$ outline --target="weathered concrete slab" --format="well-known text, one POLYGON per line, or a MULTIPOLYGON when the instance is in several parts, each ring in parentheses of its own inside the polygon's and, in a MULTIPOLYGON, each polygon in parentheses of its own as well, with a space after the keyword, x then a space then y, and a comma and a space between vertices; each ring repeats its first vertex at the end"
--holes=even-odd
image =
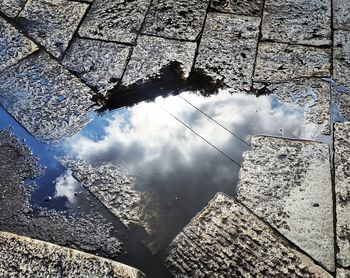
POLYGON ((120 0, 95 0, 86 18, 80 28, 79 31, 80 36, 90 38, 100 39, 108 41, 130 43, 134 43, 140 30, 148 8, 152 0, 130 0, 126 1, 120 0))
POLYGON ((331 131, 330 123, 331 105, 330 84, 320 79, 312 78, 310 79, 303 79, 292 81, 277 83, 254 83, 254 89, 258 92, 264 91, 264 93, 275 94, 282 103, 293 103, 298 105, 304 109, 307 122, 313 123, 322 127, 322 134, 329 135, 331 131))
POLYGON ((26 2, 26 0, 0 0, 0 11, 10 18, 13 18, 17 16, 24 6, 26 2))
POLYGON ((155 35, 167 38, 189 40, 194 41, 199 35, 202 29, 208 6, 210 1, 206 0, 157 0, 152 2, 150 9, 146 17, 145 24, 143 31, 144 34, 155 35))
POLYGON ((16 29, 4 19, 0 17, 0 71, 19 62, 19 61, 39 49, 32 41, 27 38, 16 29))
POLYGON ((221 12, 231 13, 240 15, 255 16, 260 16, 262 12, 262 8, 263 1, 261 0, 249 0, 251 1, 243 0, 215 0, 211 1, 211 8, 216 11, 221 12))
POLYGON ((32 38, 45 47, 47 51, 57 58, 61 56, 66 49, 88 6, 88 4, 64 0, 28 0, 28 1, 24 8, 18 16, 18 21, 22 24, 24 28, 32 38))
POLYGON ((141 271, 126 265, 72 249, 63 247, 49 243, 28 238, 5 232, 0 232, 0 254, 2 259, 0 261, 0 273, 1 277, 89 277, 106 277, 127 278, 146 277, 141 271))
POLYGON ((166 260, 168 268, 177 277, 304 277, 332 277, 325 270, 314 264, 312 260, 289 246, 287 242, 272 229, 244 207, 225 195, 220 193, 216 196, 202 212, 197 215, 187 227, 176 237, 171 245, 170 254, 166 260))
POLYGON ((239 16, 229 14, 209 13, 206 22, 203 35, 201 42, 197 59, 195 65, 195 69, 201 71, 213 78, 216 82, 221 84, 225 87, 229 88, 233 91, 249 90, 251 86, 251 80, 253 71, 260 20, 260 18, 239 16))
POLYGON ((268 81, 272 82, 290 80, 305 77, 330 77, 330 65, 331 53, 330 49, 319 48, 294 45, 290 45, 278 43, 260 43, 259 46, 254 78, 257 81, 268 81))
POLYGON ((262 40, 266 40, 278 42, 298 44, 303 44, 316 46, 327 45, 331 45, 331 0, 267 0, 265 3, 262 25, 262 40))
POLYGON ((350 2, 349 0, 334 0, 333 3, 333 28, 335 29, 350 30, 350 16, 349 12, 350 2))
POLYGON ((337 226, 336 228, 338 253, 337 254, 337 261, 340 266, 345 267, 350 267, 350 217, 349 219, 350 211, 350 174, 349 170, 350 164, 350 140, 349 136, 350 128, 350 122, 344 123, 336 123, 334 129, 334 146, 335 152, 334 156, 335 172, 335 181, 336 203, 337 226))
POLYGON ((115 43, 111 43, 93 40, 81 39, 75 39, 69 49, 68 49, 62 62, 64 66, 72 72, 78 75, 86 84, 95 88, 101 93, 104 94, 109 90, 113 89, 122 77, 131 48, 131 47, 123 45, 119 45, 115 43))
POLYGON ((176 62, 180 63, 185 78, 187 78, 191 70, 194 60, 197 44, 193 42, 185 42, 160 38, 156 37, 142 35, 139 38, 135 47, 129 63, 126 69, 122 82, 123 85, 128 86, 137 84, 146 83, 150 79, 157 78, 160 73, 160 70, 166 66, 171 62, 176 62))
POLYGON ((57 140, 75 133, 86 123, 85 116, 92 108, 93 102, 89 100, 92 96, 91 90, 46 54, 39 53, 24 60, 7 71, 2 73, 0 77, 0 104, 31 133, 38 138, 45 140, 57 140))
POLYGON ((243 155, 244 159, 240 172, 240 180, 238 186, 237 199, 257 215, 269 223, 290 240, 332 272, 334 268, 334 245, 332 188, 330 158, 328 145, 322 143, 307 141, 290 140, 281 138, 257 136, 252 139, 252 149, 243 155))

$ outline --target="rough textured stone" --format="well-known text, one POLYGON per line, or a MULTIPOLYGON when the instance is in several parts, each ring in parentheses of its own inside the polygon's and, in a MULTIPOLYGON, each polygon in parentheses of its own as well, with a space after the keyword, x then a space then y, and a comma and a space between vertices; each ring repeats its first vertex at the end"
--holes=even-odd
POLYGON ((231 88, 234 91, 249 90, 251 86, 251 79, 253 70, 260 19, 259 18, 238 16, 229 14, 209 13, 207 19, 197 58, 195 65, 195 69, 201 71, 210 76, 217 82, 222 84, 223 86, 231 88))
POLYGON ((275 94, 282 103, 295 103, 305 110, 306 121, 312 123, 319 125, 323 127, 322 133, 328 135, 330 134, 330 119, 331 109, 330 104, 331 102, 330 85, 326 82, 319 79, 311 78, 313 79, 302 79, 293 81, 277 83, 254 83, 254 88, 257 92, 261 91, 273 94, 275 94))
POLYGON ((6 15, 7 16, 13 18, 17 16, 25 4, 26 0, 0 0, 0 11, 6 15))
POLYGON ((184 74, 184 78, 188 77, 194 60, 195 52, 197 46, 196 43, 190 42, 184 42, 149 36, 140 36, 137 42, 137 46, 135 47, 122 81, 123 85, 128 86, 146 82, 150 79, 158 77, 160 70, 166 66, 171 62, 180 62, 184 74))
POLYGON ((84 37, 100 39, 117 42, 134 43, 140 30, 148 8, 150 4, 151 0, 125 0, 127 1, 119 0, 95 0, 86 18, 80 28, 79 31, 80 36, 84 37))
POLYGON ((44 140, 57 140, 63 137, 71 135, 75 133, 86 123, 85 116, 91 109, 93 103, 90 99, 92 95, 90 89, 82 84, 77 78, 72 75, 59 64, 53 60, 46 54, 39 54, 31 56, 2 74, 0 77, 0 104, 30 132, 37 137, 44 140))
POLYGON ((344 269, 338 268, 337 271, 337 276, 335 277, 340 278, 349 278, 350 276, 350 270, 346 269, 344 269))
POLYGON ((249 0, 251 1, 243 0, 215 0, 211 1, 211 8, 216 11, 220 12, 224 12, 237 14, 251 16, 260 16, 263 6, 262 8, 263 1, 261 0, 249 0))
POLYGON ((237 199, 257 215, 277 229, 290 240, 331 271, 334 271, 333 207, 329 149, 328 145, 316 142, 291 140, 271 137, 257 136, 252 139, 252 149, 243 155, 244 159, 240 172, 240 180, 238 186, 237 199))
POLYGON ((330 63, 331 53, 330 49, 327 49, 303 46, 282 44, 278 43, 260 43, 259 45, 256 65, 254 79, 258 81, 281 81, 294 79, 304 77, 330 77, 330 63))
POLYGON ((350 30, 350 16, 349 12, 350 2, 349 0, 334 0, 333 3, 333 27, 336 29, 350 30))
POLYGON ((201 213, 197 215, 187 227, 176 237, 171 245, 170 254, 166 261, 168 267, 175 277, 304 277, 332 277, 326 271, 313 263, 311 259, 303 255, 289 246, 287 242, 273 230, 244 207, 236 203, 233 199, 222 194, 218 194, 201 213))
POLYGON ((126 265, 72 249, 65 248, 60 246, 41 241, 31 239, 4 232, 0 232, 0 253, 1 257, 0 266, 0 273, 1 277, 48 277, 48 275, 51 277, 104 277, 127 278, 145 277, 143 273, 138 270, 126 265))
POLYGON ((72 72, 77 74, 85 83, 97 89, 101 93, 105 94, 107 91, 112 89, 119 81, 126 66, 126 64, 131 48, 127 46, 113 43, 82 39, 76 39, 68 50, 62 62, 64 66, 72 72))
POLYGON ((34 52, 38 49, 36 45, 30 40, 23 35, 10 24, 0 17, 0 71, 8 67, 13 65, 22 59, 34 52))
POLYGON ((316 46, 325 45, 331 45, 331 0, 267 0, 265 3, 262 25, 262 40, 271 40, 277 42, 312 45, 316 46))
POLYGON ((190 40, 194 41, 199 35, 203 26, 207 8, 209 4, 209 0, 156 0, 152 2, 149 12, 146 17, 143 33, 151 35, 155 35, 169 38, 178 39, 190 40))
POLYGON ((335 159, 334 157, 335 169, 335 187, 336 195, 337 233, 337 247, 338 245, 337 262, 343 267, 350 267, 350 221, 349 217, 350 211, 350 173, 349 169, 350 165, 350 141, 349 137, 350 127, 350 122, 340 123, 335 124, 334 137, 335 159))
POLYGON ((19 23, 21 23, 30 36, 46 48, 47 51, 57 58, 61 56, 66 49, 88 6, 88 4, 63 0, 28 0, 27 4, 18 16, 19 23))

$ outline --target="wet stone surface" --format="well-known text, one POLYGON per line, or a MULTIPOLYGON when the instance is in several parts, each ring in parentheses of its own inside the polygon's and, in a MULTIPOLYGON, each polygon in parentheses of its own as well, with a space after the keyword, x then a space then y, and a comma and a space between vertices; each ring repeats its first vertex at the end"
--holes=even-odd
POLYGON ((348 0, 334 0, 333 3, 333 25, 335 29, 350 30, 350 16, 348 8, 350 5, 350 1, 348 0))
POLYGON ((114 43, 83 39, 75 39, 72 44, 72 46, 68 49, 62 62, 67 69, 76 74, 88 85, 96 89, 99 93, 106 94, 106 92, 114 88, 119 81, 124 71, 131 47, 114 43))
POLYGON ((143 35, 138 38, 137 44, 133 51, 130 61, 127 67, 121 84, 125 86, 138 85, 148 82, 151 79, 158 79, 161 69, 167 66, 172 62, 176 62, 179 63, 183 73, 183 78, 187 78, 191 70, 193 63, 197 44, 193 42, 185 42, 143 35))
POLYGON ((253 67, 258 36, 260 19, 259 18, 239 16, 229 14, 209 13, 207 19, 202 39, 200 44, 198 56, 195 63, 195 70, 202 72, 213 78, 215 82, 231 89, 235 92, 246 91, 250 90, 253 67))
POLYGON ((207 8, 209 4, 209 0, 154 0, 146 17, 145 25, 143 32, 144 34, 155 35, 175 39, 189 40, 194 41, 199 35, 203 26, 207 8))
POLYGON ((254 77, 254 80, 272 82, 290 80, 305 77, 330 77, 330 65, 331 53, 330 49, 310 47, 295 45, 291 45, 276 43, 259 43, 258 53, 254 77))
POLYGON ((331 0, 326 0, 266 0, 265 5, 264 14, 262 24, 262 40, 269 40, 277 42, 312 45, 316 46, 325 45, 331 45, 331 0))
POLYGON ((108 41, 130 43, 134 43, 141 28, 142 23, 146 15, 147 10, 150 4, 151 0, 107 0, 109 1, 101 0, 95 0, 86 18, 80 28, 79 31, 80 36, 90 38, 100 39, 108 41))
POLYGON ((197 215, 187 227, 172 242, 167 260, 167 265, 175 277, 263 277, 267 276, 274 277, 332 277, 325 270, 314 264, 312 260, 291 248, 283 238, 275 233, 272 229, 245 208, 226 195, 219 193, 202 212, 197 215))
POLYGON ((92 91, 46 54, 39 53, 24 60, 5 72, 0 77, 0 104, 30 132, 38 138, 45 140, 57 140, 63 137, 71 135, 75 133, 86 123, 85 116, 92 108, 94 104, 90 99, 92 96, 92 91))
POLYGON ((61 57, 63 53, 66 49, 88 6, 88 4, 64 0, 28 0, 27 4, 21 12, 18 17, 19 22, 30 36, 37 42, 44 46, 47 51, 57 58, 61 57))
POLYGON ((103 277, 126 278, 137 278, 146 277, 139 271, 131 267, 109 260, 78 251, 51 244, 49 243, 15 235, 10 233, 0 232, 0 250, 1 258, 0 267, 0 275, 3 277, 45 277, 49 274, 50 277, 103 277))
POLYGON ((244 15, 251 16, 260 16, 260 15, 262 11, 262 7, 263 1, 261 0, 253 0, 249 1, 243 0, 215 0, 211 1, 211 8, 215 11, 229 13, 244 15))
POLYGON ((25 4, 26 2, 26 0, 0 0, 0 11, 10 18, 16 17, 19 13, 25 4))
POLYGON ((0 17, 0 72, 6 68, 15 64, 38 49, 36 45, 17 30, 9 23, 4 19, 0 17))
POLYGON ((341 267, 350 267, 350 222, 349 218, 350 208, 350 174, 349 170, 350 164, 350 141, 349 137, 350 127, 350 122, 340 123, 335 124, 334 135, 335 157, 335 187, 336 195, 337 231, 337 248, 338 246, 337 261, 341 267))
POLYGON ((331 271, 334 271, 333 208, 329 148, 327 144, 308 141, 300 141, 269 137, 258 136, 252 138, 252 149, 244 154, 244 160, 240 172, 240 180, 238 186, 237 199, 264 220, 269 223, 290 240, 331 271))

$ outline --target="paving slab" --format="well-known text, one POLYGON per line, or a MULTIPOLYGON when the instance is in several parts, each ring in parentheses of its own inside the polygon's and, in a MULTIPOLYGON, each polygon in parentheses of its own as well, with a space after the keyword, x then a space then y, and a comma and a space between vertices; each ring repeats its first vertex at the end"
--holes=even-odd
POLYGON ((28 0, 28 1, 24 8, 18 16, 18 21, 23 27, 29 35, 31 37, 40 44, 50 53, 57 58, 61 57, 68 45, 88 7, 88 4, 64 0, 28 0))
POLYGON ((349 15, 350 0, 334 0, 333 3, 333 28, 336 29, 346 30, 350 30, 350 13, 349 15))
POLYGON ((252 17, 238 16, 230 14, 209 13, 206 22, 202 39, 199 48, 198 56, 195 63, 195 69, 211 77, 216 82, 222 84, 222 86, 229 88, 233 91, 250 90, 258 36, 260 20, 259 18, 252 17))
POLYGON ((278 42, 297 44, 303 44, 317 46, 331 45, 331 0, 266 0, 263 14, 262 27, 262 40, 266 40, 278 42))
POLYGON ((233 199, 220 192, 191 222, 174 240, 171 245, 169 255, 166 260, 167 266, 175 277, 304 277, 332 277, 325 270, 314 264, 312 260, 294 249, 279 235, 271 228, 233 199))
POLYGON ((350 276, 350 270, 348 269, 343 269, 339 268, 338 270, 337 268, 337 276, 335 277, 340 278, 349 278, 350 276))
POLYGON ((330 49, 311 47, 296 45, 291 45, 279 43, 272 43, 262 42, 264 43, 259 43, 256 66, 254 76, 254 80, 259 81, 275 82, 295 79, 305 77, 330 77, 330 67, 331 53, 330 49))
POLYGON ((126 0, 128 1, 120 0, 95 0, 89 12, 79 30, 79 35, 83 37, 99 39, 107 41, 130 43, 134 43, 140 31, 149 6, 152 0, 126 0))
POLYGON ((245 0, 212 0, 211 3, 211 9, 215 11, 227 13, 231 13, 240 15, 255 16, 260 16, 262 12, 263 6, 263 1, 261 0, 253 0, 249 1, 245 0))
POLYGON ((120 80, 126 66, 131 49, 131 47, 114 43, 92 40, 78 38, 74 40, 71 46, 67 51, 62 62, 63 65, 69 70, 80 77, 86 84, 95 88, 100 93, 105 95, 107 91, 113 89, 120 80))
POLYGON ((274 227, 283 235, 302 249, 329 270, 334 271, 334 244, 332 187, 329 148, 327 144, 322 143, 261 136, 256 136, 251 140, 252 149, 243 155, 244 160, 240 172, 240 179, 238 185, 237 199, 254 213, 274 227))
POLYGON ((349 170, 350 164, 350 137, 349 139, 350 125, 349 121, 344 123, 336 123, 334 127, 334 144, 335 152, 334 156, 335 170, 335 181, 336 203, 336 209, 337 221, 336 225, 337 245, 338 249, 337 256, 337 262, 342 267, 350 267, 350 221, 349 217, 350 213, 350 174, 349 170))
POLYGON ((90 100, 92 96, 92 91, 55 61, 50 58, 48 54, 39 53, 29 57, 1 74, 0 79, 0 102, 3 107, 34 136, 43 140, 58 140, 64 137, 70 136, 77 132, 81 127, 87 123, 85 117, 95 103, 90 100))
POLYGON ((161 73, 161 70, 172 62, 180 63, 183 74, 183 78, 187 78, 191 70, 194 60, 197 44, 193 42, 185 42, 155 37, 151 36, 141 35, 138 39, 136 47, 135 47, 129 63, 126 69, 122 82, 123 86, 128 86, 146 83, 151 79, 157 79, 161 73))
POLYGON ((0 11, 10 18, 13 18, 17 16, 24 6, 26 2, 26 0, 0 0, 0 11))
POLYGON ((126 265, 72 249, 63 247, 46 242, 32 239, 5 232, 0 232, 0 250, 1 258, 0 265, 0 277, 91 277, 139 278, 146 277, 141 271, 126 265))
POLYGON ((203 27, 206 11, 209 5, 209 0, 156 0, 152 2, 149 12, 146 17, 145 24, 143 31, 144 34, 155 35, 168 38, 177 39, 189 40, 193 41, 197 39, 203 27))
POLYGON ((6 68, 15 64, 30 54, 35 52, 39 48, 31 40, 27 38, 9 23, 4 19, 0 17, 0 72, 6 68))

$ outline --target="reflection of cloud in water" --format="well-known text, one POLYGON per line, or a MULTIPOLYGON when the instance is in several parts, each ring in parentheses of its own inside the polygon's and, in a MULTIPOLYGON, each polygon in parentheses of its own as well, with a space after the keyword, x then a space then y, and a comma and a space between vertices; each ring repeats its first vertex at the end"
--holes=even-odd
POLYGON ((71 170, 67 170, 60 176, 56 179, 55 192, 55 197, 66 197, 70 203, 74 203, 75 201, 75 194, 80 185, 77 180, 73 177, 72 172, 71 170))

